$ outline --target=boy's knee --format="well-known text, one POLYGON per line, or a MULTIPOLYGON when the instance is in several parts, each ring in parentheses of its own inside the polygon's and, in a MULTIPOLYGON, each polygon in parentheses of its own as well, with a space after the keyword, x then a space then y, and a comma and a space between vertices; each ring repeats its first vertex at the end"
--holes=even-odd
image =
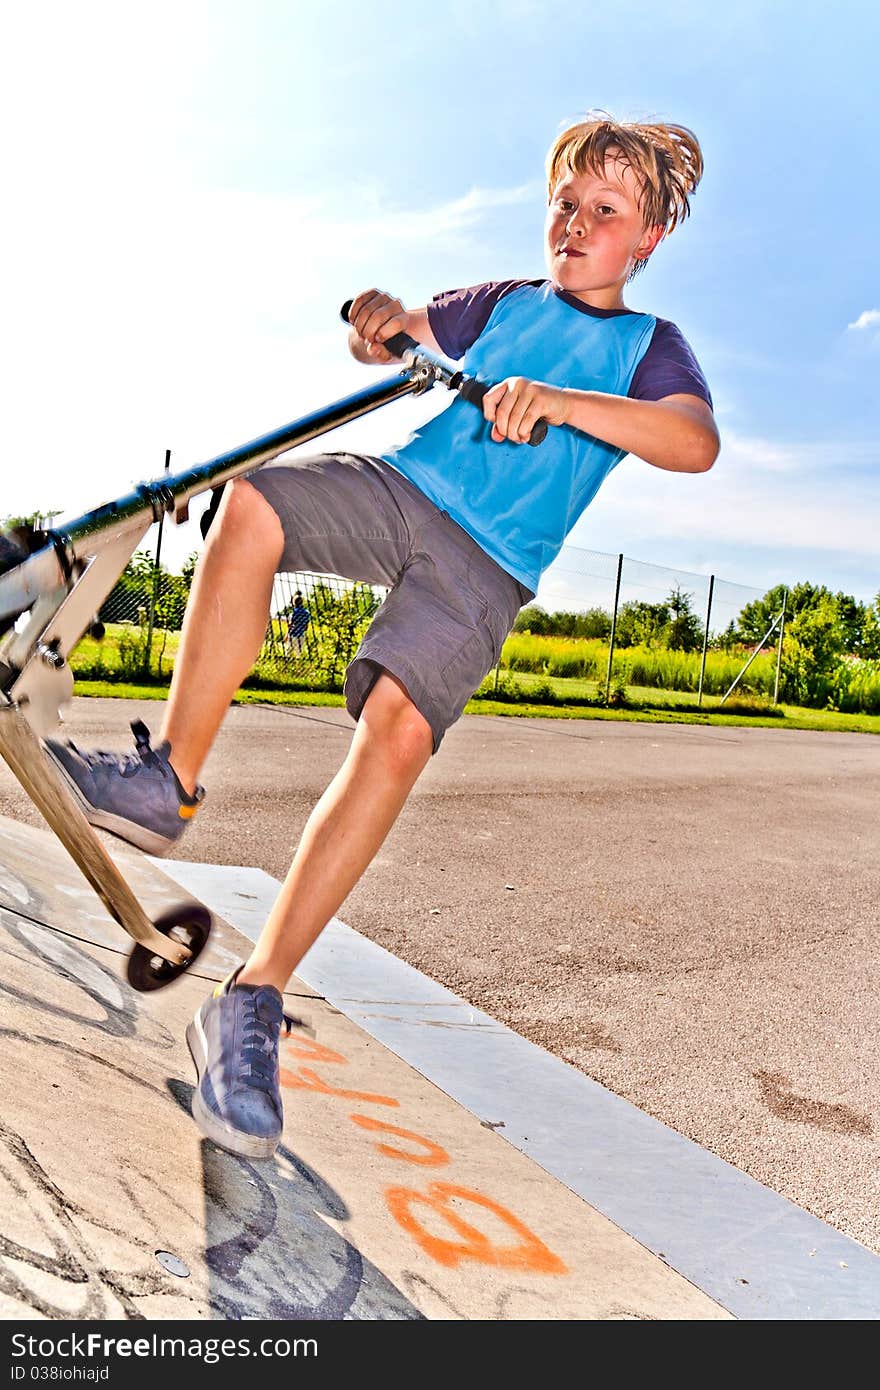
POLYGON ((360 718, 366 735, 381 746, 389 760, 403 771, 422 765, 429 759, 433 750, 433 735, 430 725, 414 704, 402 683, 384 671, 378 678, 365 703, 360 718))
POLYGON ((227 484, 217 515, 216 523, 211 527, 208 539, 223 540, 227 542, 241 539, 251 546, 277 548, 280 555, 284 542, 283 531, 278 516, 263 495, 244 478, 239 478, 227 484))

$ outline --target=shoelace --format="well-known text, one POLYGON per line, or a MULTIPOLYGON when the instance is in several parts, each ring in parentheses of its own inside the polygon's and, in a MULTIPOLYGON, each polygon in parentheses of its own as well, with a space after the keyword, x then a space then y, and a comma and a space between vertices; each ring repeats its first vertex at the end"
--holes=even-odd
MULTIPOLYGON (((274 1020, 260 1017, 257 994, 244 994, 243 1003, 245 1014, 243 1033, 242 1057, 246 1068, 245 1073, 251 1085, 266 1092, 274 1093, 279 1033, 275 1033, 274 1020)), ((286 1037, 297 1020, 282 1012, 280 1022, 285 1028, 286 1037)))
POLYGON ((170 774, 165 762, 151 747, 149 731, 142 725, 133 722, 132 727, 136 742, 135 750, 124 754, 102 751, 84 752, 71 742, 71 746, 77 754, 90 768, 103 765, 115 767, 122 777, 131 777, 145 767, 156 768, 164 778, 170 774))

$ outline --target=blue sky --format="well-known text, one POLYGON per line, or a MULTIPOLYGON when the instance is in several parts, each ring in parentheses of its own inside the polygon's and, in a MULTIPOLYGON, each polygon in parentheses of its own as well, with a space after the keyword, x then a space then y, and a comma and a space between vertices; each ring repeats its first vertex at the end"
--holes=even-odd
MULTIPOLYGON (((0 104, 11 151, 5 171, 2 514, 53 506, 73 516, 160 472, 168 447, 176 470, 219 453, 379 377, 348 358, 337 308, 350 295, 375 283, 416 306, 444 287, 543 272, 544 153, 560 129, 590 108, 687 124, 701 137, 707 169, 689 220, 666 242, 626 295, 629 306, 676 320, 694 347, 712 385, 723 444, 715 469, 703 476, 670 475, 632 458, 619 465, 570 536, 573 545, 725 578, 758 589, 806 578, 869 600, 880 588, 880 290, 876 266, 878 120, 875 103, 878 8, 867 4, 738 3, 725 12, 707 4, 583 3, 568 9, 539 0, 439 4, 408 11, 398 3, 161 3, 138 7, 84 2, 20 7, 4 21, 0 104)), ((397 404, 326 439, 326 444, 381 452, 449 398, 440 393, 397 404)), ((162 550, 173 567, 200 542, 196 525, 168 529, 162 550)), ((562 579, 546 593, 577 605, 571 582, 562 579)))

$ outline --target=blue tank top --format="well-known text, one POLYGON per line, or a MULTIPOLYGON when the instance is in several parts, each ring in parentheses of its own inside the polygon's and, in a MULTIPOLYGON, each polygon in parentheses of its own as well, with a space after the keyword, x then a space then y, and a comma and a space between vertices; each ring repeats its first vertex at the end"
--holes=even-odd
MULTIPOLYGON (((382 456, 469 533, 498 564, 534 593, 541 575, 560 551, 565 538, 612 468, 627 452, 568 426, 549 427, 545 440, 538 446, 491 441, 491 426, 476 407, 456 397, 449 407, 413 433, 404 445, 382 456)), ((465 353, 462 370, 490 384, 517 375, 564 387, 626 396, 637 366, 650 345, 656 322, 652 315, 633 313, 595 317, 566 303, 548 283, 538 287, 525 284, 498 300, 482 332, 465 353)))

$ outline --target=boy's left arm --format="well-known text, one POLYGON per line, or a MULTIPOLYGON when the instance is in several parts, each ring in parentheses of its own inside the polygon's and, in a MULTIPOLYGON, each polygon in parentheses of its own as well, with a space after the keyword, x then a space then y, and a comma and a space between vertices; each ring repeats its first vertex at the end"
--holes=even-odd
POLYGON ((700 396, 678 393, 653 402, 598 392, 566 389, 523 378, 508 378, 489 391, 482 402, 485 418, 493 424, 492 438, 498 443, 505 439, 518 443, 527 442, 534 424, 542 418, 550 425, 567 425, 634 455, 663 470, 695 473, 709 470, 718 456, 720 441, 712 410, 700 396))

